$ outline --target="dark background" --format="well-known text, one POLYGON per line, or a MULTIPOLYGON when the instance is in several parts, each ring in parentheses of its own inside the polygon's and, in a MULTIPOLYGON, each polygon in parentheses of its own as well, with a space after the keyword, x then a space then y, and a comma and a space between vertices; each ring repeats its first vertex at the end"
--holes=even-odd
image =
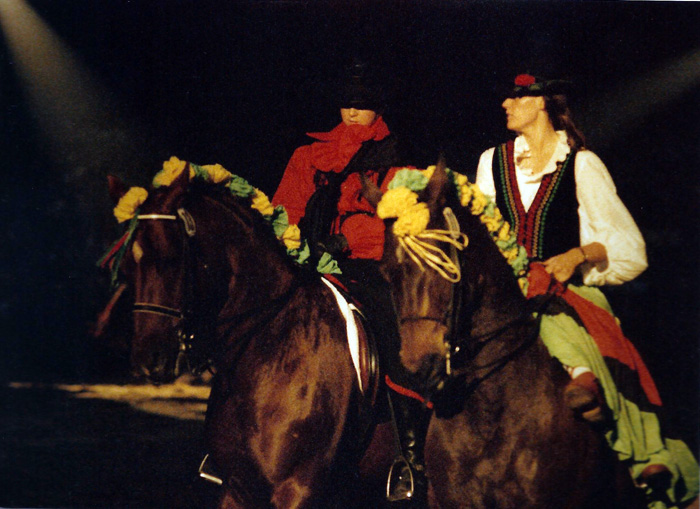
MULTIPOLYGON (((202 164, 218 162, 271 195, 294 148, 305 142, 304 132, 331 129, 340 119, 331 98, 334 80, 351 55, 369 56, 383 69, 391 104, 385 116, 391 128, 414 144, 416 165, 427 166, 443 150, 451 168, 473 177, 480 152, 506 138, 498 88, 520 72, 570 78, 578 85, 573 110, 592 147, 608 166, 620 193, 647 240, 650 269, 635 281, 608 292, 625 329, 647 361, 677 427, 695 446, 698 427, 698 208, 700 4, 692 2, 325 2, 259 2, 107 0, 34 0, 30 4, 67 47, 91 81, 94 95, 77 93, 53 115, 45 103, 35 101, 9 43, 0 41, 0 158, 3 170, 0 191, 0 376, 8 380, 102 379, 125 374, 124 355, 86 334, 109 295, 107 278, 94 264, 120 231, 111 215, 105 176, 112 172, 134 186, 148 183, 163 161, 173 155, 202 164), (89 105, 87 114, 81 112, 80 100, 89 105)), ((83 90, 68 80, 66 90, 83 90)))

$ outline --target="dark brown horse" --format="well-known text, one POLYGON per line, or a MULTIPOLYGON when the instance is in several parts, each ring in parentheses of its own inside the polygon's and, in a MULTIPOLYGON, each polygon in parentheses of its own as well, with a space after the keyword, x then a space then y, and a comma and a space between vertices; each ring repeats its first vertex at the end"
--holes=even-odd
MULTIPOLYGON (((553 360, 538 336, 538 327, 511 269, 480 219, 461 205, 451 178, 439 167, 420 196, 428 204, 431 218, 428 229, 446 229, 443 212, 447 206, 453 211, 460 229, 469 239, 468 247, 451 255, 461 270, 461 281, 454 285, 430 268, 423 269, 407 254, 391 231, 392 219, 388 223, 383 269, 394 289, 402 339, 401 360, 409 370, 429 376, 425 394, 432 394, 436 410, 426 440, 426 466, 432 490, 433 506, 441 508, 597 508, 644 507, 625 472, 618 476, 618 463, 599 432, 577 417, 564 403, 562 392, 568 378, 564 370, 553 360)), ((447 243, 431 242, 448 255, 452 249, 447 243)))
MULTIPOLYGON (((134 294, 134 333, 131 355, 133 367, 154 382, 168 382, 183 372, 182 353, 196 350, 211 358, 216 372, 206 417, 206 443, 223 483, 219 508, 286 508, 375 506, 372 492, 358 488, 357 465, 367 447, 366 437, 373 423, 367 416, 367 397, 373 391, 366 380, 363 394, 348 344, 345 321, 331 290, 318 276, 292 261, 261 214, 252 208, 250 198, 235 198, 224 186, 190 181, 186 169, 171 185, 153 190, 138 211, 138 222, 122 268, 134 294)), ((110 180, 113 197, 121 196, 124 191, 114 178, 110 180)))

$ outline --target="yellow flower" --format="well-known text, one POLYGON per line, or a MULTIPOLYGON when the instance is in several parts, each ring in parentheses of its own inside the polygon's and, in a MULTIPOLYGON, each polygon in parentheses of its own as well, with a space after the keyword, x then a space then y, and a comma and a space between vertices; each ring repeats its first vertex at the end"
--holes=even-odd
POLYGON ((300 231, 297 225, 293 224, 288 226, 288 227, 282 235, 281 238, 283 242, 288 249, 297 249, 301 246, 300 235, 300 231))
POLYGON ((499 217, 489 217, 484 214, 480 216, 481 222, 486 225, 487 229, 491 232, 495 232, 500 229, 501 221, 499 217))
POLYGON ((274 208, 270 202, 267 196, 263 192, 258 189, 255 189, 255 195, 253 196, 252 203, 251 207, 257 210, 262 214, 266 216, 270 215, 274 212, 274 208))
POLYGON ((430 216, 428 208, 426 204, 421 202, 415 204, 399 216, 393 227, 394 234, 400 237, 408 235, 417 235, 423 232, 426 228, 430 219, 430 216))
POLYGON ((210 181, 216 184, 220 183, 229 179, 233 176, 231 173, 219 164, 212 165, 205 165, 201 167, 208 173, 210 181))
POLYGON ((423 175, 428 178, 428 181, 431 178, 436 168, 436 166, 434 165, 432 165, 430 166, 424 170, 422 170, 423 175))
POLYGON ((479 215, 483 213, 484 209, 488 204, 488 200, 486 197, 476 185, 471 185, 470 188, 473 194, 471 202, 471 212, 475 215, 479 215))
POLYGON ((521 290, 524 295, 527 295, 528 291, 528 281, 527 277, 521 277, 519 278, 518 279, 518 283, 521 290))
MULTIPOLYGON (((154 178, 152 183, 153 187, 168 186, 182 173, 187 164, 186 161, 182 161, 173 155, 169 160, 163 163, 163 168, 154 178)), ((190 167, 190 180, 194 175, 194 170, 190 167)))
POLYGON ((461 185, 460 189, 461 191, 460 202, 463 207, 468 206, 471 200, 473 195, 472 190, 470 184, 466 183, 468 184, 461 185))
POLYGON ((455 172, 454 173, 456 180, 457 185, 462 186, 468 185, 468 179, 465 175, 455 172))
POLYGON ((113 211, 115 217, 119 223, 124 222, 133 218, 136 210, 146 199, 149 193, 144 188, 138 187, 132 187, 123 195, 116 206, 113 211))
POLYGON ((418 195, 406 187, 399 187, 397 188, 388 190, 383 196, 377 207, 377 215, 382 219, 398 217, 413 206, 418 202, 418 195))
POLYGON ((505 222, 504 222, 498 232, 497 240, 505 241, 509 240, 510 236, 510 227, 509 223, 505 222))
POLYGON ((515 247, 509 250, 505 251, 502 252, 502 253, 509 263, 517 259, 517 258, 519 254, 519 249, 517 245, 515 247))

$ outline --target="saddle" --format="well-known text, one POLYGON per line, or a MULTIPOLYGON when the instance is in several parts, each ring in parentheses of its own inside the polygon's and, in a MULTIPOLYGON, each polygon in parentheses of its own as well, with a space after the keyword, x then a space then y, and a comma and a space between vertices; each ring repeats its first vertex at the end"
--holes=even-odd
POLYGON ((353 361, 358 377, 358 382, 367 406, 374 407, 379 387, 379 367, 376 340, 366 317, 361 311, 362 304, 353 297, 342 283, 332 275, 327 274, 321 279, 333 292, 341 312, 345 316, 348 343, 353 361))

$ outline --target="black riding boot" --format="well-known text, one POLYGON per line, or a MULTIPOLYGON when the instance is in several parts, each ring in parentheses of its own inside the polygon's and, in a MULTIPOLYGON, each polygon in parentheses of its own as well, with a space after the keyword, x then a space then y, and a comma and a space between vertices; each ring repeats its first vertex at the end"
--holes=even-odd
POLYGON ((424 463, 424 449, 426 433, 430 420, 431 412, 420 401, 389 391, 390 404, 393 411, 401 454, 394 460, 387 483, 387 499, 391 502, 411 502, 411 507, 418 508, 427 507, 427 481, 424 463))

